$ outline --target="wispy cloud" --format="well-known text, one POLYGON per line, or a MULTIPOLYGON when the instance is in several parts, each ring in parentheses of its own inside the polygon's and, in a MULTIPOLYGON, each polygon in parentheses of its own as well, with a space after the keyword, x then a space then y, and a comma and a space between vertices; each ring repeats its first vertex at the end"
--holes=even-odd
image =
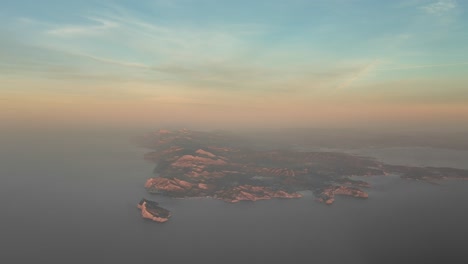
POLYGON ((438 1, 422 7, 421 6, 422 10, 429 14, 439 16, 444 15, 448 12, 453 10, 457 8, 457 2, 454 0, 440 0, 438 1))
POLYGON ((370 63, 364 67, 355 72, 353 75, 338 85, 338 86, 335 90, 335 92, 342 90, 350 86, 355 82, 365 77, 366 76, 380 64, 381 64, 381 61, 377 60, 375 60, 370 63))
POLYGON ((55 45, 62 49, 79 50, 94 57, 106 57, 110 60, 122 61, 122 57, 136 61, 141 64, 155 64, 173 62, 181 63, 186 67, 192 62, 226 61, 238 57, 243 50, 247 49, 248 42, 247 35, 252 34, 252 29, 246 30, 242 28, 229 25, 215 25, 207 27, 198 27, 188 24, 181 24, 165 25, 152 18, 146 18, 132 12, 128 9, 117 7, 112 7, 103 12, 94 12, 92 17, 87 18, 91 23, 80 23, 72 25, 45 25, 42 42, 55 45), (89 42, 88 37, 98 37, 89 42), (54 36, 58 39, 50 39, 54 36))
POLYGON ((88 25, 67 25, 57 26, 54 28, 47 30, 46 33, 52 35, 64 37, 85 36, 92 36, 101 34, 111 29, 118 28, 119 24, 113 21, 107 20, 101 18, 91 17, 89 20, 94 22, 94 24, 88 25))
MULTIPOLYGON (((181 87, 198 91, 243 92, 247 94, 265 92, 270 94, 319 94, 325 90, 340 91, 354 85, 365 78, 384 62, 380 60, 363 62, 357 55, 349 59, 329 59, 325 57, 300 61, 296 59, 317 52, 313 46, 303 50, 294 49, 295 45, 288 45, 288 40, 278 44, 268 40, 270 36, 275 34, 274 28, 259 25, 219 23, 202 26, 183 22, 171 23, 118 6, 85 14, 84 19, 81 23, 68 24, 47 22, 35 23, 26 18, 22 19, 22 31, 27 27, 32 34, 22 34, 29 36, 28 43, 56 53, 57 64, 67 73, 60 76, 99 77, 117 76, 108 80, 112 82, 124 78, 141 81, 151 84, 164 82, 167 87, 181 87)), ((389 51, 377 53, 387 57, 394 50, 399 50, 402 44, 414 39, 411 31, 393 35, 385 35, 371 45, 389 51)), ((446 12, 456 7, 455 1, 440 1, 424 7, 425 13, 446 12)), ((393 70, 429 67, 437 67, 432 65, 419 65, 381 70, 393 70)), ((37 56, 35 63, 51 61, 52 56, 37 56)), ((50 72, 50 75, 59 76, 56 72, 50 72)), ((306 40, 299 39, 304 43, 310 43, 306 40)))
POLYGON ((405 70, 418 69, 425 68, 444 67, 463 66, 468 65, 468 62, 458 62, 460 63, 456 63, 436 64, 430 64, 420 65, 404 66, 391 68, 375 69, 378 71, 386 71, 405 70))
MULTIPOLYGON (((166 81, 176 85, 184 85, 197 89, 212 89, 228 91, 268 90, 273 91, 280 86, 296 87, 313 86, 327 78, 329 82, 336 76, 333 67, 326 68, 322 65, 289 66, 283 61, 277 64, 261 61, 270 56, 267 51, 261 49, 261 58, 254 59, 260 54, 253 53, 257 48, 251 39, 265 33, 265 29, 259 25, 252 26, 239 24, 218 24, 206 27, 195 27, 189 24, 162 24, 155 20, 136 15, 127 9, 115 7, 102 12, 94 12, 88 20, 94 23, 79 23, 72 25, 42 23, 41 32, 32 44, 63 54, 71 55, 75 58, 66 63, 78 64, 79 74, 126 75, 124 67, 133 69, 126 72, 131 76, 152 81, 156 79, 166 81), (101 63, 93 65, 93 61, 101 63)), ((342 77, 350 72, 337 74, 342 77)), ((30 28, 37 32, 38 28, 30 28)))
POLYGON ((110 64, 126 67, 136 68, 143 69, 151 69, 153 68, 149 66, 142 63, 135 62, 121 61, 116 60, 87 54, 81 53, 70 53, 73 55, 79 56, 100 62, 110 64))

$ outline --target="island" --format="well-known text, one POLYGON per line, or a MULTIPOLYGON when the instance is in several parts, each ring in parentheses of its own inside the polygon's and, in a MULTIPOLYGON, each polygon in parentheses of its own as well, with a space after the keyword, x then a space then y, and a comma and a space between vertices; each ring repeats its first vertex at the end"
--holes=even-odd
POLYGON ((139 202, 137 207, 141 210, 141 216, 146 219, 149 219, 153 221, 162 223, 168 221, 171 215, 170 211, 159 206, 157 202, 144 199, 140 199, 142 200, 139 202))
MULTIPOLYGON (((251 143, 226 132, 205 132, 182 129, 180 130, 160 130, 140 138, 140 143, 152 150, 145 155, 145 159, 155 163, 154 177, 148 178, 144 186, 149 193, 181 198, 188 197, 210 197, 232 203, 243 201, 255 201, 275 198, 284 199, 294 199, 302 197, 301 191, 312 191, 317 201, 329 205, 334 203, 336 195, 348 196, 366 200, 369 196, 365 189, 372 187, 365 180, 365 176, 376 176, 397 175, 403 178, 432 182, 445 179, 468 179, 468 170, 451 168, 402 166, 386 164, 372 158, 336 152, 318 152, 296 151, 288 149, 258 149, 251 143)), ((153 202, 142 200, 139 205, 143 217, 159 222, 166 222, 171 214, 153 202)))

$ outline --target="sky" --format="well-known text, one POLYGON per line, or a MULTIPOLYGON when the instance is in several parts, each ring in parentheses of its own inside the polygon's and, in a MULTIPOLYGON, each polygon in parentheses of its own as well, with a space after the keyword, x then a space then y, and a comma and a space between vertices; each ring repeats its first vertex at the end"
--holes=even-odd
POLYGON ((33 124, 151 126, 178 124, 223 128, 240 126, 284 127, 415 126, 463 126, 468 117, 468 0, 414 0, 396 1, 334 0, 244 1, 184 0, 100 1, 22 0, 4 1, 0 13, 0 121, 5 124, 33 124))

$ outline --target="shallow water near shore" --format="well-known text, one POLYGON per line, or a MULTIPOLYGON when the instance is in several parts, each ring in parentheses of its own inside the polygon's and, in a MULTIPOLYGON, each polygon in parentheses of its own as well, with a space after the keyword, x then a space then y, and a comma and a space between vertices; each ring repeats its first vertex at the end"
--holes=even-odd
MULTIPOLYGON (((50 135, 43 137, 15 136, 16 140, 3 140, 0 151, 2 183, 0 187, 1 221, 2 259, 21 262, 46 260, 50 263, 134 263, 153 262, 176 263, 200 262, 209 263, 290 263, 306 261, 312 263, 380 263, 424 261, 428 263, 464 263, 468 261, 467 245, 468 223, 468 182, 452 180, 442 182, 438 185, 402 179, 392 176, 364 178, 373 185, 369 190, 370 198, 366 200, 338 197, 332 207, 317 203, 310 192, 304 192, 304 198, 285 200, 280 199, 232 204, 212 199, 175 199, 149 194, 143 188, 144 181, 152 175, 154 165, 144 160, 143 155, 147 150, 134 146, 130 139, 134 134, 123 133, 117 135, 100 133, 77 132, 72 135, 50 135), (136 206, 141 198, 156 200, 164 207, 172 211, 172 218, 163 225, 142 219, 136 206)), ((357 152, 376 157, 383 161, 408 165, 443 166, 444 155, 452 166, 466 168, 467 152, 451 152, 435 149, 426 150, 406 148, 399 154, 389 149, 357 152)))

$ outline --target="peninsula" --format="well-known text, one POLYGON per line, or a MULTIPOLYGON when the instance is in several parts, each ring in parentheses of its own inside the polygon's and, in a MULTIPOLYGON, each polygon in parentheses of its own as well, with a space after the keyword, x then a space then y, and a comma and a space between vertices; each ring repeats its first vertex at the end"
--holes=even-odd
MULTIPOLYGON (((278 149, 272 150, 259 150, 233 135, 220 132, 202 132, 183 129, 174 131, 160 130, 141 138, 140 143, 153 150, 145 155, 145 159, 157 164, 154 170, 155 176, 146 180, 145 187, 149 193, 175 197, 210 197, 232 203, 243 201, 255 201, 275 198, 290 199, 302 197, 300 191, 311 190, 318 201, 330 205, 334 203, 336 194, 365 199, 369 196, 365 189, 371 187, 362 176, 375 176, 398 175, 404 178, 426 181, 435 181, 449 178, 468 179, 468 170, 449 168, 400 166, 386 164, 371 158, 336 152, 304 152, 278 149), (358 181, 355 177, 361 177, 358 181)), ((166 222, 171 214, 153 202, 143 199, 139 204, 143 217, 159 222, 166 222)))

